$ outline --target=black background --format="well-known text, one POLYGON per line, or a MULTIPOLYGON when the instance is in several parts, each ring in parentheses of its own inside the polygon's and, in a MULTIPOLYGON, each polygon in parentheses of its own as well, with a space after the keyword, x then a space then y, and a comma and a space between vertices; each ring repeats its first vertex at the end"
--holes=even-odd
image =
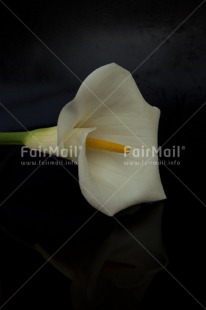
MULTIPOLYGON (((159 145, 163 144, 200 108, 201 108, 168 142, 165 147, 176 145, 185 146, 181 154, 180 166, 168 166, 180 181, 162 165, 160 169, 163 184, 168 198, 165 207, 163 222, 163 233, 170 261, 169 270, 198 300, 206 306, 204 287, 205 277, 205 262, 206 210, 203 202, 205 198, 205 106, 202 106, 206 100, 206 42, 205 38, 206 28, 205 16, 206 12, 206 3, 198 10, 158 49, 145 61, 146 57, 202 2, 191 1, 120 1, 106 2, 54 1, 47 4, 37 1, 7 1, 3 2, 43 41, 41 42, 0 2, 0 101, 18 120, 14 119, 2 106, 0 110, 0 131, 11 131, 24 130, 21 124, 30 129, 55 125, 61 108, 73 98, 83 79, 96 68, 111 62, 115 62, 132 72, 136 82, 145 99, 151 104, 159 107, 162 111, 159 130, 159 145)), ((94 212, 81 195, 77 183, 68 177, 67 173, 60 167, 42 167, 31 176, 8 200, 8 196, 36 167, 21 167, 20 147, 0 147, 0 195, 1 199, 0 220, 2 228, 30 245, 36 242, 51 242, 54 249, 59 245, 94 212), (69 196, 75 197, 78 209, 75 208, 69 196)), ((23 309, 55 306, 62 310, 71 308, 69 296, 70 281, 48 264, 6 305, 3 309, 23 309)), ((45 261, 35 252, 2 231, 1 238, 0 270, 4 300, 10 297, 38 268, 45 261)), ((154 281, 143 303, 143 309, 154 307, 161 309, 187 308, 203 309, 167 272, 161 272, 154 281)), ((87 228, 88 235, 96 226, 101 227, 102 237, 116 224, 112 221, 99 213, 87 228)), ((77 176, 76 167, 70 167, 71 172, 77 176)))

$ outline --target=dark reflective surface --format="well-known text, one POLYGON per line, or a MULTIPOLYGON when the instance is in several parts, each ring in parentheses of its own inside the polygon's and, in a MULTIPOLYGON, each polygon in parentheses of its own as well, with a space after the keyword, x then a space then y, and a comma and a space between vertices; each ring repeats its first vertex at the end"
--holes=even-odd
MULTIPOLYGON (((178 2, 170 1, 126 1, 115 1, 111 3, 84 3, 54 2, 48 6, 38 1, 24 3, 4 1, 82 80, 97 67, 113 61, 131 71, 138 67, 134 74, 135 80, 145 98, 150 104, 158 106, 162 110, 159 132, 159 144, 162 144, 175 133, 165 146, 171 148, 175 145, 185 146, 185 151, 181 152, 180 165, 168 165, 172 173, 162 165, 160 169, 162 180, 168 199, 165 204, 162 231, 169 258, 168 270, 201 302, 206 305, 204 281, 206 276, 204 247, 206 231, 205 226, 205 182, 200 180, 205 176, 205 107, 201 107, 206 100, 205 75, 206 48, 205 37, 205 4, 145 62, 139 66, 145 59, 193 10, 200 2, 195 0, 178 2), (202 108, 177 132, 175 131, 199 109, 202 108)), ((94 214, 94 209, 89 206, 80 194, 78 184, 59 166, 43 166, 35 172, 37 159, 31 159, 28 155, 23 161, 32 161, 32 165, 21 165, 21 150, 17 147, 0 147, 0 154, 0 223, 2 228, 1 237, 0 271, 2 287, 1 299, 6 300, 46 261, 34 248, 35 243, 51 254, 90 217, 94 214), (31 177, 24 182, 31 172, 31 177), (9 196, 17 188, 16 192, 9 196)), ((138 303, 142 298, 139 288, 143 269, 134 264, 146 262, 143 273, 157 270, 152 260, 128 234, 112 219, 97 213, 86 226, 71 241, 62 253, 61 262, 72 253, 75 265, 67 264, 67 269, 78 270, 76 279, 72 282, 49 264, 44 267, 3 309, 34 309, 54 306, 59 309, 72 309, 71 294, 74 303, 97 304, 101 300, 103 306, 110 299, 114 304, 123 307, 125 300, 134 296, 134 303, 138 303), (83 262, 88 262, 88 266, 82 267, 83 262), (126 288, 130 281, 132 287, 126 288), (121 292, 116 300, 117 291, 121 292), (104 296, 102 287, 106 287, 104 296), (80 247, 83 251, 78 255, 80 247)), ((1 39, 0 56, 1 63, 0 74, 0 101, 28 129, 55 124, 60 110, 75 94, 80 84, 79 80, 70 72, 4 7, 0 4, 1 39)), ((160 272, 152 281, 141 304, 141 309, 171 309, 182 308, 203 309, 167 272, 160 272)), ((120 221, 134 234, 142 237, 144 242, 158 257, 165 264, 163 257, 158 256, 163 251, 160 232, 161 206, 151 206, 137 210, 134 215, 118 217, 120 221), (154 210, 159 214, 157 220, 154 210)), ((0 111, 0 131, 22 130, 21 124, 1 106, 0 111)), ((77 167, 70 166, 69 171, 77 177, 77 167)), ((150 281, 143 280, 142 293, 150 281)))
MULTIPOLYGON (((71 297, 74 309, 103 309, 107 308, 120 309, 137 309, 154 277, 159 271, 167 265, 168 260, 162 240, 162 219, 163 203, 157 203, 149 205, 144 205, 133 208, 133 213, 129 215, 122 215, 117 217, 119 223, 115 222, 114 227, 111 232, 102 240, 98 240, 98 236, 101 235, 100 231, 105 228, 100 226, 93 230, 94 236, 88 238, 88 236, 79 232, 82 236, 82 240, 69 242, 51 261, 54 266, 69 278, 72 279, 71 293, 71 297)), ((42 246, 38 243, 36 247, 45 258, 49 258, 52 252, 48 250, 48 246, 42 246)), ((91 229, 89 222, 87 228, 91 229)))

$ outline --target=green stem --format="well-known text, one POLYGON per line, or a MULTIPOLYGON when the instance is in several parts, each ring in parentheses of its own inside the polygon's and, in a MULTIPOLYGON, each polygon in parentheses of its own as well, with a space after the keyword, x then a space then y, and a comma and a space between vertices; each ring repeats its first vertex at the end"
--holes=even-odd
POLYGON ((1 132, 0 135, 0 145, 24 145, 24 143, 25 139, 28 134, 28 132, 1 132))

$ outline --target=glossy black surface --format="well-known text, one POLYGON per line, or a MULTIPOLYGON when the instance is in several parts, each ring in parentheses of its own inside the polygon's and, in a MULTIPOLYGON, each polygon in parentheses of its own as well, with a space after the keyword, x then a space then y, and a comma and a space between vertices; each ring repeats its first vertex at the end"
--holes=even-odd
MULTIPOLYGON (((182 26, 175 30, 202 1, 129 1, 97 2, 93 4, 89 1, 84 3, 63 1, 55 1, 46 5, 39 1, 7 1, 3 2, 39 37, 39 40, 0 2, 0 101, 6 108, 0 107, 0 131, 13 131, 22 130, 22 124, 29 129, 54 125, 62 107, 73 98, 82 80, 97 67, 114 61, 132 72, 136 82, 146 100, 151 104, 159 107, 162 111, 159 130, 159 145, 163 144, 169 139, 165 147, 176 145, 184 146, 185 150, 181 152, 180 165, 167 165, 173 174, 163 166, 160 166, 162 181, 168 198, 164 206, 162 232, 169 259, 168 271, 206 307, 204 282, 205 278, 205 255, 204 250, 206 230, 205 190, 205 130, 206 74, 205 66, 206 60, 205 20, 206 3, 201 6, 182 26), (18 119, 12 117, 9 111, 18 119)), ((0 271, 3 297, 6 301, 45 261, 32 247, 36 242, 53 252, 94 213, 94 209, 89 206, 81 195, 77 183, 59 166, 53 167, 43 166, 32 175, 12 196, 8 197, 30 173, 35 170, 36 166, 21 166, 20 147, 0 147, 0 153, 0 224, 11 236, 2 231, 1 238, 0 271), (26 243, 15 241, 14 236, 26 243), (71 194, 76 199, 74 204, 71 199, 71 194)), ((3 309, 34 309, 55 306, 60 309, 72 309, 69 293, 71 282, 48 263, 3 309)), ((162 271, 154 279, 142 303, 141 309, 175 309, 181 308, 202 309, 201 305, 178 283, 167 272, 162 271)), ((71 241, 86 245, 89 239, 92 245, 101 243, 119 226, 116 221, 101 214, 96 214, 86 228, 71 241)), ((77 168, 71 165, 70 172, 77 177, 77 168)), ((130 217, 125 217, 126 224, 131 225, 130 217)))

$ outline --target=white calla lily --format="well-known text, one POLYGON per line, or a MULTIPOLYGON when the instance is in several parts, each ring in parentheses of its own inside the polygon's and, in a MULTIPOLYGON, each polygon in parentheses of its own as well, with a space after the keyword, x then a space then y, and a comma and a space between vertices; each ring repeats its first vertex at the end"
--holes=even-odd
MULTIPOLYGON (((110 216, 128 207, 136 204, 161 200, 166 198, 160 178, 157 154, 153 153, 151 157, 145 157, 140 151, 137 158, 135 151, 145 148, 149 150, 157 147, 157 135, 160 112, 158 108, 149 105, 142 96, 131 74, 126 70, 115 64, 110 64, 99 68, 89 75, 81 85, 75 98, 64 107, 59 116, 57 127, 35 130, 23 135, 20 142, 34 149, 38 149, 41 143, 41 150, 48 149, 49 145, 54 147, 58 146, 58 155, 61 150, 68 150, 66 158, 78 162, 79 182, 81 190, 85 198, 93 207, 110 216)), ((4 141, 9 138, 5 136, 4 141)))
POLYGON ((160 179, 157 156, 153 155, 148 165, 143 155, 137 158, 133 156, 132 149, 142 149, 143 144, 148 150, 153 147, 157 147, 157 136, 160 111, 158 108, 150 106, 143 98, 134 81, 131 74, 126 70, 115 64, 109 64, 98 69, 88 76, 80 88, 75 98, 62 109, 58 121, 58 144, 62 147, 67 148, 73 146, 81 146, 82 148, 78 156, 79 181, 82 193, 91 205, 108 215, 112 215, 132 205, 145 202, 150 202, 165 199, 165 195, 160 179), (98 144, 98 139, 106 143, 108 141, 114 143, 114 147, 101 149, 101 147, 88 145, 88 138, 93 140, 94 144, 98 144), (115 148, 116 143, 123 146, 129 146, 125 150, 130 150, 129 154, 122 153, 118 151, 118 144, 115 148))

